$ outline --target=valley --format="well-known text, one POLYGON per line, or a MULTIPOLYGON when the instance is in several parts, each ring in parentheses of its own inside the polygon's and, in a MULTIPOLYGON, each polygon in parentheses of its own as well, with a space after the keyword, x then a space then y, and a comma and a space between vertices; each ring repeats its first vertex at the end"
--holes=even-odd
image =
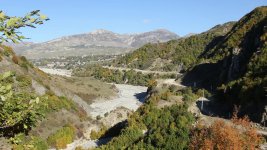
MULTIPOLYGON (((81 104, 82 107, 88 107, 89 109, 89 114, 95 119, 98 115, 99 116, 103 117, 105 113, 108 113, 120 107, 124 107, 128 109, 133 111, 137 110, 145 100, 147 89, 147 87, 140 86, 136 86, 124 84, 113 84, 116 88, 116 90, 118 94, 119 95, 115 97, 110 99, 97 99, 89 105, 90 104, 81 104)), ((50 69, 44 68, 39 68, 46 73, 51 74, 62 76, 70 77, 71 75, 69 71, 67 70, 50 69)))
POLYGON ((205 149, 236 149, 241 150, 266 149, 267 129, 267 27, 267 6, 261 6, 244 15, 241 19, 217 25, 202 33, 181 37, 165 29, 159 29, 147 32, 132 34, 121 34, 102 29, 86 33, 71 35, 40 43, 27 42, 18 44, 13 44, 25 38, 17 35, 18 28, 43 24, 48 18, 42 15, 38 10, 20 18, 6 16, 0 10, 0 33, 3 33, 0 48, 0 149, 15 150, 70 150, 149 149, 188 149, 192 150, 205 149))

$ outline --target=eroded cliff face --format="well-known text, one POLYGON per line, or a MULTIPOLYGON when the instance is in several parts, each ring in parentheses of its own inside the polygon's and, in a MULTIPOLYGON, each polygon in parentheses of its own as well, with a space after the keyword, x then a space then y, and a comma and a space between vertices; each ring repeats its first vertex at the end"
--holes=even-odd
POLYGON ((223 102, 228 102, 233 105, 241 105, 244 114, 251 114, 251 118, 256 118, 255 120, 259 121, 264 111, 264 108, 267 104, 266 94, 267 80, 267 11, 267 7, 259 7, 239 20, 227 34, 214 44, 214 46, 204 52, 200 57, 200 63, 191 68, 185 75, 183 79, 184 84, 194 86, 203 87, 211 91, 211 86, 215 87, 216 92, 220 93, 220 97, 223 102))
POLYGON ((239 56, 240 52, 240 48, 235 48, 233 49, 233 53, 232 55, 230 64, 228 72, 227 79, 228 82, 234 79, 237 74, 239 74, 240 70, 240 56, 239 58, 240 54, 239 56))

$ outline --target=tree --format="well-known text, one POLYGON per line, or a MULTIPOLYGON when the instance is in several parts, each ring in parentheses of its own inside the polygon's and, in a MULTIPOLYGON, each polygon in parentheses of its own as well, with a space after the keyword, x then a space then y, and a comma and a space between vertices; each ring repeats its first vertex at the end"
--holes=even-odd
POLYGON ((5 72, 4 74, 0 74, 0 132, 5 131, 10 132, 7 134, 14 134, 10 131, 6 129, 17 127, 17 129, 21 127, 25 129, 27 129, 32 126, 32 125, 38 117, 41 114, 38 114, 36 110, 38 109, 38 104, 40 100, 39 97, 33 97, 35 96, 28 93, 19 92, 21 93, 15 91, 13 87, 14 83, 15 82, 13 77, 15 77, 14 73, 10 72, 5 72))
POLYGON ((189 149, 193 150, 204 149, 252 149, 250 150, 256 149, 256 147, 262 143, 263 137, 257 133, 256 128, 252 127, 248 118, 248 117, 241 118, 237 118, 236 114, 235 113, 232 119, 232 124, 224 122, 225 121, 220 120, 216 121, 209 127, 204 127, 200 126, 196 128, 192 131, 191 143, 189 145, 189 149))
POLYGON ((18 17, 14 16, 12 17, 8 16, 2 11, 0 11, 0 43, 12 41, 12 42, 16 43, 27 38, 23 36, 23 34, 22 36, 18 30, 19 29, 25 27, 30 27, 35 28, 36 25, 40 25, 44 23, 44 21, 50 20, 45 16, 46 15, 41 14, 39 10, 35 10, 27 14, 23 17, 18 17))

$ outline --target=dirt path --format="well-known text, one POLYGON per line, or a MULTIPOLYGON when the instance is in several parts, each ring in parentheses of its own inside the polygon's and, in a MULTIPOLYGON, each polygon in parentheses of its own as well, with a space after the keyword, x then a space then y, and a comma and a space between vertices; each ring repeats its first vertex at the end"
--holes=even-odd
POLYGON ((133 70, 137 72, 142 72, 144 74, 148 74, 150 73, 162 75, 179 74, 177 71, 168 72, 158 71, 144 70, 136 69, 132 68, 128 68, 116 67, 103 66, 103 68, 107 68, 112 70, 116 70, 125 71, 133 70))
POLYGON ((181 87, 186 87, 184 86, 179 83, 174 80, 176 79, 158 79, 156 80, 158 84, 158 85, 162 85, 165 84, 169 85, 173 85, 181 87))

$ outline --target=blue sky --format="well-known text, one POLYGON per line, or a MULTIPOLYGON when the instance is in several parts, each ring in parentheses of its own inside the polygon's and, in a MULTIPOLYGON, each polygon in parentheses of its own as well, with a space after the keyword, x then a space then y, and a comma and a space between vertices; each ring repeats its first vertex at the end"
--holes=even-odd
POLYGON ((1 0, 0 10, 4 11, 7 15, 14 16, 21 16, 32 10, 40 9, 43 13, 47 15, 51 20, 35 29, 25 29, 21 30, 24 35, 32 39, 28 41, 39 42, 50 40, 62 36, 89 32, 98 29, 105 29, 120 33, 136 33, 148 31, 161 28, 167 29, 182 36, 191 33, 199 33, 205 31, 214 26, 225 22, 238 20, 244 15, 258 6, 267 5, 267 0, 183 0, 185 1, 177 0, 1 0))

